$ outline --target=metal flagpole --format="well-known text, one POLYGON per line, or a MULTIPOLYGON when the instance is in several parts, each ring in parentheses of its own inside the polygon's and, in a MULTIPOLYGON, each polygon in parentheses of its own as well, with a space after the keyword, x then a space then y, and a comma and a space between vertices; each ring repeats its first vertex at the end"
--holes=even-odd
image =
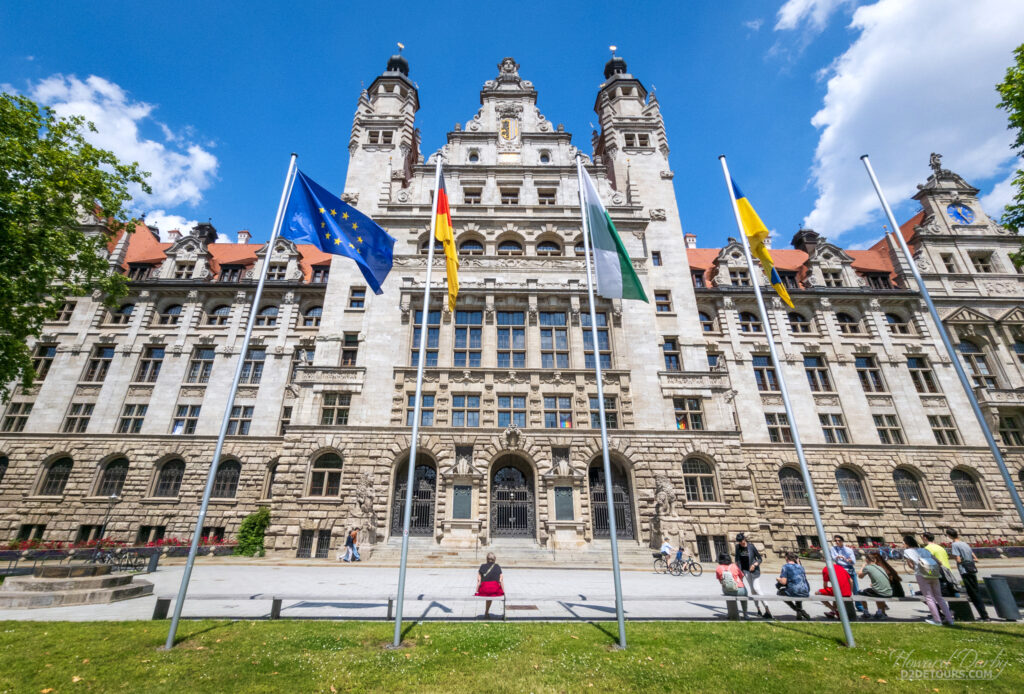
POLYGON ((970 381, 954 348, 920 273, 872 168, 868 155, 861 157, 878 197, 908 264, 924 301, 940 336, 948 356, 951 361, 988 445, 991 450, 1013 503, 1020 518, 1024 522, 1024 506, 996 441, 981 409, 970 381))
POLYGON ((611 471, 608 446, 602 378, 595 308, 595 301, 590 260, 591 254, 589 225, 583 189, 583 172, 581 155, 577 154, 578 181, 585 252, 584 260, 586 268, 592 343, 596 373, 598 405, 600 422, 603 465, 610 534, 616 607, 619 636, 619 648, 623 649, 627 648, 624 620, 619 557, 617 541, 617 527, 615 518, 611 471))
POLYGON ((720 159, 733 211, 743 245, 746 258, 771 357, 777 376, 781 395, 784 405, 810 506, 815 524, 822 553, 832 588, 840 593, 837 597, 838 612, 842 623, 847 646, 853 648, 855 645, 846 608, 847 604, 843 599, 829 548, 828 541, 820 514, 816 496, 798 429, 798 424, 793 412, 786 381, 784 366, 779 360, 771 327, 762 294, 760 277, 763 273, 755 267, 746 234, 735 198, 731 176, 729 172, 725 156, 721 154, 720 159))
POLYGON ((176 602, 169 632, 164 648, 170 650, 173 646, 197 551, 202 527, 210 500, 232 410, 259 303, 267 275, 274 243, 280 233, 286 206, 294 181, 296 168, 297 154, 292 153, 285 182, 270 239, 266 247, 267 251, 254 297, 239 357, 236 366, 233 381, 225 408, 212 462, 209 469, 205 488, 176 602))
POLYGON ((429 331, 429 316, 431 281, 435 242, 436 220, 442 168, 442 156, 438 153, 436 163, 435 181, 427 260, 422 320, 420 329, 418 350, 416 388, 414 398, 414 408, 403 521, 402 545, 397 593, 396 613, 392 648, 400 647, 409 538, 411 519, 411 510, 421 411, 422 387, 426 354, 426 344, 429 331))

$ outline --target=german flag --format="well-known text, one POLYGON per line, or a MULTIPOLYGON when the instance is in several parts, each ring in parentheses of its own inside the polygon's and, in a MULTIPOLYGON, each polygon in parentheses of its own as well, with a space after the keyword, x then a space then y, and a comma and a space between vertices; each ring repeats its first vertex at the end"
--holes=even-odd
POLYGON ((437 193, 437 198, 435 228, 435 239, 443 244, 446 261, 447 280, 449 304, 449 310, 454 311, 459 288, 458 273, 459 264, 456 249, 448 199, 442 172, 439 178, 439 187, 437 193))

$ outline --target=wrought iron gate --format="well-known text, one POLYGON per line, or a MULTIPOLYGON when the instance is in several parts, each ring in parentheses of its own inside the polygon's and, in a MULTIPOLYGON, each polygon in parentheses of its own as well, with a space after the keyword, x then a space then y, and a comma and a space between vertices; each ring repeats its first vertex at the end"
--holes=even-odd
MULTIPOLYGON (((436 486, 436 472, 434 468, 422 464, 415 467, 410 530, 410 536, 432 536, 434 529, 435 496, 436 486)), ((391 535, 400 537, 403 529, 404 515, 403 517, 407 485, 407 469, 401 469, 398 474, 400 480, 395 486, 392 509, 391 535)))
MULTIPOLYGON (((604 471, 600 466, 591 466, 589 473, 589 478, 591 501, 591 514, 594 538, 609 538, 611 537, 604 471)), ((628 481, 613 468, 612 490, 616 529, 616 536, 620 539, 634 539, 633 514, 628 481)))
POLYGON ((521 471, 513 467, 504 467, 495 473, 491 490, 491 524, 490 533, 492 537, 535 537, 535 512, 533 483, 521 471))

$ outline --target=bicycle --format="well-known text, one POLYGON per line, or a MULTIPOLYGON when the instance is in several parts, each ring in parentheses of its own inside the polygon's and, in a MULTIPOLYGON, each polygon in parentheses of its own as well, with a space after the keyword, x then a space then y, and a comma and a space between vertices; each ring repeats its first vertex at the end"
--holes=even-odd
POLYGON ((146 563, 146 559, 140 555, 138 551, 132 550, 123 552, 120 558, 119 567, 120 571, 126 571, 141 572, 145 567, 146 563))
POLYGON ((682 560, 674 560, 668 567, 674 576, 680 576, 684 573, 688 572, 691 576, 698 577, 702 574, 703 570, 702 565, 691 557, 687 557, 682 560))
POLYGON ((666 555, 660 553, 652 553, 652 555, 655 559, 653 566, 655 573, 669 573, 669 565, 666 559, 666 555))

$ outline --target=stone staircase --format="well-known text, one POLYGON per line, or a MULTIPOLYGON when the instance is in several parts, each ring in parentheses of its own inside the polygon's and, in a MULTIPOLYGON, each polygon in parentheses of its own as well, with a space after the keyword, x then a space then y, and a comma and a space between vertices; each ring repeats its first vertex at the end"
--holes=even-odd
MULTIPOLYGON (((555 568, 600 569, 609 568, 611 564, 610 541, 594 541, 582 549, 554 549, 542 547, 532 540, 498 539, 477 548, 450 548, 439 545, 430 538, 411 538, 409 545, 409 565, 419 567, 438 567, 463 568, 485 562, 487 552, 493 552, 502 567, 531 568, 555 568)), ((363 563, 378 566, 399 566, 401 551, 401 539, 392 539, 379 545, 365 547, 361 552, 363 563)), ((619 542, 620 566, 624 569, 650 569, 653 563, 652 550, 632 540, 619 542)))
POLYGON ((8 577, 0 587, 0 609, 37 608, 108 603, 152 594, 154 586, 151 582, 136 578, 131 574, 112 575, 110 566, 87 566, 74 566, 38 567, 31 576, 8 577))

